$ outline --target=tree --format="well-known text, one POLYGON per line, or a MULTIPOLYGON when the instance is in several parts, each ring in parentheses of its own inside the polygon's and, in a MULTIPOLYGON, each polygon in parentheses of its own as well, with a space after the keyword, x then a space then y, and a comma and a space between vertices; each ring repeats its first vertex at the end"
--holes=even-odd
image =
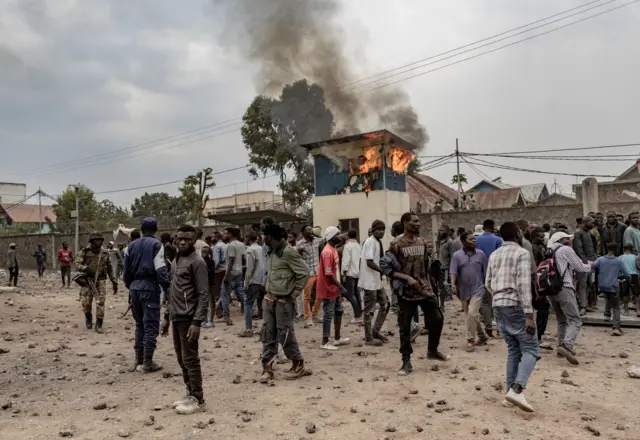
POLYGON ((409 164, 407 172, 410 175, 418 174, 422 165, 422 164, 419 159, 418 160, 417 158, 412 161, 409 164))
POLYGON ((457 174, 453 176, 451 182, 453 184, 457 184, 461 185, 466 184, 468 183, 467 178, 465 174, 457 174))
POLYGON ((133 217, 140 219, 147 217, 155 217, 161 227, 175 227, 184 222, 186 218, 183 204, 180 197, 172 196, 164 192, 157 193, 144 193, 140 198, 136 198, 131 206, 131 212, 133 217))
POLYGON ((96 224, 98 225, 100 230, 109 229, 113 229, 120 224, 124 224, 130 222, 132 218, 128 210, 118 206, 108 199, 103 199, 98 206, 98 212, 96 224))
POLYGON ((209 198, 207 191, 215 186, 215 182, 213 178, 213 170, 210 168, 206 168, 193 175, 188 176, 184 181, 183 185, 180 189, 181 197, 180 203, 185 208, 192 220, 196 220, 199 226, 203 226, 204 219, 203 215, 203 211, 209 198))
MULTIPOLYGON (((74 187, 68 187, 57 199, 57 203, 52 206, 57 217, 56 224, 58 230, 65 233, 72 233, 75 229, 75 219, 71 218, 71 212, 76 209, 76 191, 74 187)), ((94 192, 87 187, 81 186, 77 191, 80 221, 80 226, 82 231, 92 230, 99 211, 99 204, 95 197, 94 192)))
POLYGON ((310 198, 314 191, 313 165, 308 152, 300 145, 331 138, 334 128, 334 116, 325 104, 324 90, 318 84, 310 84, 304 79, 284 87, 279 98, 274 99, 263 96, 257 96, 245 112, 241 131, 245 148, 249 151, 250 173, 256 178, 260 173, 275 172, 280 179, 279 186, 285 202, 295 209, 304 205, 310 198))

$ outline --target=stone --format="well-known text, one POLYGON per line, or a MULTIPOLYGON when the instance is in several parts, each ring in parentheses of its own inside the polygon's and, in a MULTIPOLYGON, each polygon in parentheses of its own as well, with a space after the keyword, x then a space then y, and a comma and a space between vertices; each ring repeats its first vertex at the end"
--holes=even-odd
POLYGON ((242 381, 242 379, 240 375, 236 375, 232 381, 233 384, 240 384, 242 381))
POLYGON ((628 354, 625 352, 620 352, 618 355, 619 357, 624 359, 628 358, 628 354))
POLYGON ((353 414, 357 413, 357 409, 356 408, 352 406, 350 409, 350 412, 353 414))
POLYGON ((0 347, 0 354, 6 354, 10 352, 10 349, 8 349, 0 347))
POLYGON ((243 415, 242 418, 243 422, 247 423, 251 421, 253 419, 248 415, 243 415))
POLYGON ((128 430, 122 429, 117 432, 117 435, 122 438, 127 438, 131 436, 131 434, 128 430))
POLYGON ((305 425, 305 429, 308 434, 312 434, 316 432, 317 430, 317 428, 315 424, 311 422, 310 422, 305 425))
POLYGON ((210 418, 208 422, 208 424, 211 424, 209 425, 215 424, 215 420, 214 418, 210 418))
POLYGON ((569 376, 569 374, 567 370, 563 370, 561 374, 561 377, 566 378, 570 377, 569 376))
POLYGON ((200 429, 204 429, 208 426, 205 422, 201 421, 199 421, 192 426, 195 428, 200 429))
POLYGON ((640 379, 640 367, 636 366, 630 366, 626 371, 628 376, 632 378, 639 379, 640 379))
POLYGON ((489 429, 485 428, 481 431, 482 435, 488 435, 490 433, 489 429))
POLYGON ((165 379, 171 378, 174 375, 170 372, 163 372, 162 377, 165 379))
POLYGON ((594 436, 600 436, 601 434, 599 430, 594 427, 588 425, 584 428, 587 430, 594 436))
POLYGON ((492 385, 492 386, 496 391, 501 392, 503 391, 504 387, 504 386, 503 382, 498 382, 492 385))
POLYGON ((150 417, 143 422, 144 426, 150 426, 154 425, 155 421, 155 418, 152 414, 150 417))
POLYGON ((102 403, 95 404, 92 408, 95 410, 103 410, 107 409, 107 404, 104 402, 100 402, 102 403))
POLYGON ((392 425, 387 425, 386 429, 385 427, 385 432, 387 432, 392 433, 397 431, 396 427, 392 425))
POLYGON ((61 437, 68 438, 73 437, 74 434, 72 430, 67 429, 59 431, 59 436, 61 437))
POLYGON ((412 395, 416 395, 418 394, 418 390, 417 389, 413 389, 409 391, 409 394, 412 395))
POLYGON ((420 426, 416 426, 416 431, 419 432, 423 432, 423 428, 420 426))
POLYGON ((84 352, 79 352, 75 354, 79 357, 85 357, 88 355, 84 352))
POLYGON ((93 355, 93 358, 98 359, 102 359, 104 356, 104 354, 102 353, 95 353, 97 354, 93 355))

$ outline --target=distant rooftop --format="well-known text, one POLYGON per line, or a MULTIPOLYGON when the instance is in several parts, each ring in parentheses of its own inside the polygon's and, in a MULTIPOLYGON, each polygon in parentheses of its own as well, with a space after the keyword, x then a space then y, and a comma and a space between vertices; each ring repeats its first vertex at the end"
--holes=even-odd
POLYGON ((304 148, 310 150, 328 146, 368 140, 374 145, 382 143, 386 143, 392 146, 403 147, 408 150, 416 150, 417 147, 398 136, 385 129, 336 138, 305 144, 301 146, 304 148))

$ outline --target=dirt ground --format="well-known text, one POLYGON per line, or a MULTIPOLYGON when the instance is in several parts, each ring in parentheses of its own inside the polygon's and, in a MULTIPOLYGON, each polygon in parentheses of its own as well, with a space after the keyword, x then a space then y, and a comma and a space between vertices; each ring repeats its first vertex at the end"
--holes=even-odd
MULTIPOLYGON (((288 365, 278 365, 274 388, 257 383, 261 368, 257 360, 262 346, 257 339, 240 339, 234 334, 240 330, 240 310, 234 309, 237 325, 230 327, 221 325, 201 331, 201 356, 207 412, 192 416, 178 416, 167 405, 183 396, 184 388, 170 339, 160 339, 156 360, 165 366, 163 372, 147 375, 125 372, 133 356, 133 318, 119 318, 126 308, 126 292, 122 285, 118 296, 108 293, 104 335, 84 329, 77 288, 61 290, 54 274, 39 282, 31 272, 22 275, 20 293, 0 293, 0 439, 54 439, 68 433, 79 439, 266 439, 473 439, 582 439, 597 435, 606 439, 640 439, 640 410, 637 403, 640 380, 628 378, 625 371, 629 365, 640 365, 639 340, 640 330, 628 329, 623 337, 615 338, 603 327, 585 327, 576 350, 582 362, 577 368, 544 349, 526 395, 538 411, 532 415, 501 406, 502 393, 497 390, 503 387, 506 352, 503 340, 494 340, 474 354, 464 352, 464 327, 456 306, 448 305, 441 348, 452 355, 451 361, 445 364, 426 361, 426 337, 421 336, 414 348, 414 373, 404 378, 396 375, 399 363, 397 328, 391 314, 385 327, 396 335, 382 348, 362 347, 363 329, 347 325, 343 332, 353 343, 332 354, 319 350, 320 328, 297 330, 302 352, 314 375, 291 383, 281 378, 288 365)), ((551 321, 549 342, 556 328, 551 321)))

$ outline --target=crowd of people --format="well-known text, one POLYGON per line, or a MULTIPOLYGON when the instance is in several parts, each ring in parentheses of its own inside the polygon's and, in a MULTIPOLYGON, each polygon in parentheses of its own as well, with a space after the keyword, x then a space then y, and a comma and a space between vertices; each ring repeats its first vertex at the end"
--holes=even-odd
MULTIPOLYGON (((232 297, 238 301, 245 319, 238 337, 254 337, 254 320, 262 320, 259 336, 263 345, 261 382, 268 384, 275 380, 274 363, 279 360, 291 363, 286 379, 297 379, 311 374, 296 338, 296 322, 308 329, 321 325, 321 350, 336 351, 351 341, 341 333, 346 299, 354 314, 348 325, 363 325, 365 345, 382 346, 390 341, 382 329, 390 313, 396 314, 400 343, 400 376, 412 373, 412 345, 421 333, 428 335, 427 359, 446 362, 450 356, 438 349, 444 324, 445 301, 457 298, 466 319, 466 351, 471 352, 499 334, 507 344, 506 380, 507 390, 503 404, 534 412, 523 394, 540 354, 542 339, 552 310, 557 320, 557 355, 578 366, 575 348, 585 312, 597 310, 598 295, 607 298, 603 316, 612 321, 612 335, 622 335, 620 314, 628 314, 632 298, 640 315, 638 271, 640 267, 640 215, 632 212, 626 221, 612 211, 605 216, 597 212, 578 220, 574 233, 561 223, 537 225, 521 220, 498 226, 490 218, 470 231, 440 226, 435 247, 421 235, 420 216, 407 212, 390 227, 391 245, 383 245, 388 226, 380 219, 373 222, 364 241, 359 240, 358 231, 329 225, 325 230, 307 224, 299 234, 284 229, 268 216, 242 236, 240 229, 231 226, 206 238, 202 230, 184 224, 173 238, 168 232, 155 239, 158 226, 153 218, 142 220, 140 229, 132 232, 127 248, 110 243, 105 251, 101 234, 90 235, 88 246, 80 251, 75 261, 78 274, 73 278, 81 287, 80 297, 87 327, 102 333, 107 277, 116 293, 120 274, 129 293, 130 305, 136 325, 132 371, 151 373, 163 368, 153 360, 158 335, 168 336, 169 328, 188 394, 173 405, 179 414, 192 414, 205 409, 198 345, 201 328, 215 327, 215 320, 230 326, 232 297), (92 311, 94 299, 97 305, 95 326, 92 311), (425 321, 420 326, 420 310, 425 321)), ((69 285, 72 254, 65 242, 58 253, 63 285, 69 285)), ((15 245, 10 246, 8 263, 17 265, 15 245)))

